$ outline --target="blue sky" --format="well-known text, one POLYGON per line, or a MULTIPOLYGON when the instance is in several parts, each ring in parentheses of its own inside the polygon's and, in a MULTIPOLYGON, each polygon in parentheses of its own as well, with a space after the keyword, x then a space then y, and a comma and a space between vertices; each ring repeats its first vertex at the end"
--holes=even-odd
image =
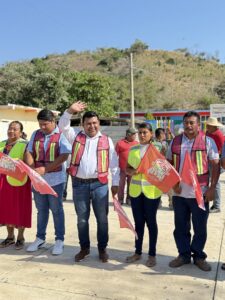
POLYGON ((221 62, 225 63, 225 0, 219 0, 146 0, 40 0, 0 0, 0 65, 13 61, 18 61, 40 57, 55 53, 62 54, 72 50, 80 51, 87 50, 93 50, 103 47, 129 48, 135 40, 139 39, 148 44, 150 49, 173 50, 179 48, 188 48, 191 53, 203 52, 220 57, 221 62))

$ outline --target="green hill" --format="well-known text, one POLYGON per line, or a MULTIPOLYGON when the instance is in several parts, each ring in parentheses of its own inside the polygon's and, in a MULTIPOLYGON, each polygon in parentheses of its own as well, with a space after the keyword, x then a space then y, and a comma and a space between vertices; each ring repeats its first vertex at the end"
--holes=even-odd
POLYGON ((204 53, 190 54, 187 49, 179 49, 175 51, 149 50, 147 45, 137 40, 129 49, 101 48, 93 52, 87 51, 78 53, 73 50, 61 55, 56 54, 48 55, 43 58, 35 58, 29 61, 7 64, 0 69, 0 104, 10 103, 23 104, 33 106, 45 106, 56 109, 63 109, 76 98, 88 102, 93 109, 100 108, 101 114, 112 115, 114 111, 125 111, 130 110, 130 78, 129 53, 133 51, 135 110, 162 109, 200 109, 209 108, 210 103, 223 103, 225 99, 225 66, 219 63, 218 59, 214 57, 209 57, 204 53))

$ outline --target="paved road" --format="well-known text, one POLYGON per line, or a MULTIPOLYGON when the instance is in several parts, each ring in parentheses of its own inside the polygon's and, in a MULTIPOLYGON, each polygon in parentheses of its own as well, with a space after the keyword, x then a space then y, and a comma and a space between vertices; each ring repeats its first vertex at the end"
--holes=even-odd
MULTIPOLYGON (((225 299, 225 272, 220 270, 221 262, 225 261, 225 236, 224 231, 225 209, 224 201, 225 195, 225 174, 221 177, 223 201, 222 212, 218 214, 210 214, 208 226, 208 241, 205 249, 208 255, 208 259, 212 266, 212 271, 208 273, 202 271, 192 264, 176 269, 169 268, 168 263, 177 253, 173 237, 173 212, 168 209, 168 201, 166 196, 163 197, 163 206, 158 212, 159 236, 157 250, 157 266, 151 269, 145 266, 147 246, 147 236, 144 241, 144 252, 142 260, 135 264, 128 264, 124 262, 127 255, 133 252, 133 235, 128 229, 120 229, 117 217, 111 204, 109 213, 110 235, 109 251, 110 259, 106 265, 98 261, 96 242, 96 224, 92 211, 90 223, 90 232, 92 244, 91 253, 87 259, 79 263, 74 263, 74 255, 79 249, 76 226, 76 218, 71 198, 71 187, 69 183, 69 196, 64 205, 66 218, 66 234, 64 254, 58 257, 50 255, 54 240, 54 231, 50 217, 47 238, 47 247, 33 254, 28 253, 24 250, 17 251, 12 247, 5 249, 0 249, 0 299, 33 299, 55 299, 76 299, 80 300, 99 299, 137 300, 162 299, 170 300, 179 299, 202 299, 206 300, 211 299, 225 299)), ((33 228, 26 231, 26 243, 34 241, 36 230, 36 210, 33 206, 33 228)), ((0 239, 5 238, 6 234, 4 226, 0 230, 0 239)), ((129 207, 124 207, 127 213, 131 218, 131 211, 129 207)))

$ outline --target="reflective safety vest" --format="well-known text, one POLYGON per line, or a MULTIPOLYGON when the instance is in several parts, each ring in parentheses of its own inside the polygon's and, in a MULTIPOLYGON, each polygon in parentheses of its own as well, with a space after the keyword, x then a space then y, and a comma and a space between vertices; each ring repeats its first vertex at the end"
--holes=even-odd
MULTIPOLYGON (((52 162, 59 156, 60 152, 59 142, 61 134, 61 132, 52 134, 49 139, 46 151, 45 153, 44 145, 45 137, 44 133, 40 130, 37 130, 37 131, 34 138, 33 147, 33 155, 35 164, 35 168, 36 168, 48 165, 47 164, 52 162)), ((60 166, 50 172, 57 172, 62 170, 62 166, 60 166)))
MULTIPOLYGON (((207 154, 206 139, 206 135, 202 132, 200 131, 198 135, 196 137, 193 143, 191 151, 191 158, 192 164, 196 173, 199 183, 202 186, 207 186, 209 182, 209 176, 208 159, 207 154)), ((177 136, 173 139, 171 148, 172 154, 172 163, 176 170, 179 172, 180 166, 180 162, 181 146, 183 134, 177 136)))
MULTIPOLYGON (((147 180, 145 175, 141 173, 132 176, 129 188, 129 194, 130 196, 135 198, 139 196, 142 192, 147 198, 151 199, 155 199, 159 198, 162 194, 162 191, 157 188, 157 187, 153 185, 148 181, 147 180)), ((137 169, 141 161, 140 150, 140 144, 138 144, 130 149, 128 157, 128 164, 135 169, 137 169)))
MULTIPOLYGON (((108 183, 108 179, 109 157, 109 141, 107 136, 103 135, 99 137, 99 138, 97 146, 97 165, 98 179, 102 184, 108 183)), ((68 173, 73 176, 76 176, 77 174, 84 151, 86 142, 86 136, 83 132, 79 132, 76 137, 74 141, 72 149, 71 162, 70 166, 68 169, 68 173)))
MULTIPOLYGON (((12 147, 8 155, 12 158, 15 159, 19 159, 23 160, 24 153, 27 145, 27 141, 23 140, 24 139, 19 139, 16 144, 12 147)), ((11 186, 23 186, 27 181, 28 177, 26 175, 22 182, 12 177, 6 175, 7 181, 11 186)), ((0 152, 3 152, 7 141, 3 141, 1 142, 0 143, 0 152)))

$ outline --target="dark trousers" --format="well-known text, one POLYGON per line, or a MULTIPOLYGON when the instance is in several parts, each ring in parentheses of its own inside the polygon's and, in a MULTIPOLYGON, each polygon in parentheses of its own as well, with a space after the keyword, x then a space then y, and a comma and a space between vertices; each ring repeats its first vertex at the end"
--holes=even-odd
POLYGON ((203 251, 207 238, 207 222, 209 210, 209 204, 205 202, 206 211, 203 210, 198 207, 197 202, 195 198, 185 198, 177 196, 173 196, 174 217, 175 227, 174 236, 177 248, 180 256, 189 261, 192 255, 194 260, 199 259, 204 259, 208 256, 203 251), (191 240, 191 220, 192 222, 194 235, 191 240))
POLYGON ((149 248, 148 255, 155 256, 156 254, 156 247, 158 232, 157 220, 156 219, 157 211, 161 197, 154 199, 150 199, 146 197, 142 192, 138 197, 135 198, 131 197, 131 204, 135 225, 135 229, 138 236, 138 240, 135 240, 135 253, 141 255, 142 253, 142 247, 143 241, 145 224, 146 222, 149 234, 149 248))

